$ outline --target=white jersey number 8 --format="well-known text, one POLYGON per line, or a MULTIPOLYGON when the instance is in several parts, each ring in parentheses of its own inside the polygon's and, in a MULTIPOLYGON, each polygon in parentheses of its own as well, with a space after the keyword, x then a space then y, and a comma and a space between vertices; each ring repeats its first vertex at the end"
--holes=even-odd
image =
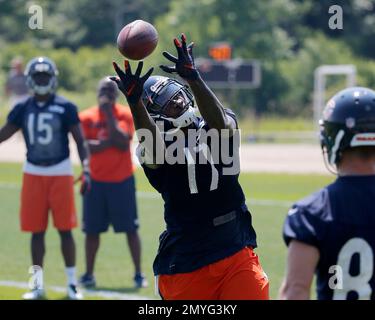
POLYGON ((342 289, 335 289, 333 297, 334 300, 347 300, 347 294, 351 291, 355 291, 358 295, 358 299, 363 300, 369 300, 371 297, 372 289, 369 283, 373 276, 374 266, 374 260, 373 251, 370 245, 363 238, 352 238, 351 240, 347 241, 339 252, 337 265, 342 268, 342 289), (350 265, 353 257, 356 252, 359 256, 359 273, 353 277, 350 273, 350 265))

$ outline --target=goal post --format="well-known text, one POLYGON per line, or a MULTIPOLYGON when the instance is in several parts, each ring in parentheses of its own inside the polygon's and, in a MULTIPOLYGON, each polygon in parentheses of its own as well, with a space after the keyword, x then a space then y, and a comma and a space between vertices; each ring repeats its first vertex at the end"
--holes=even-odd
POLYGON ((347 81, 345 86, 350 87, 355 86, 356 82, 356 67, 353 65, 323 65, 316 68, 314 75, 314 101, 313 106, 314 110, 314 125, 318 128, 318 121, 320 120, 325 104, 326 81, 326 77, 332 75, 345 75, 347 81))

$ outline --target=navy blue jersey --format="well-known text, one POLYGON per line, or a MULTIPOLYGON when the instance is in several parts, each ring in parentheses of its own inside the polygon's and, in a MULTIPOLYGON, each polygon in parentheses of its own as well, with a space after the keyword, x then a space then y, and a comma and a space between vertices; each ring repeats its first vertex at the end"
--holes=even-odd
MULTIPOLYGON (((256 247, 256 236, 252 226, 251 216, 245 204, 245 198, 238 180, 239 173, 231 174, 224 174, 224 169, 232 166, 228 161, 224 164, 222 160, 203 163, 199 162, 199 155, 206 147, 210 150, 214 148, 211 141, 207 138, 204 142, 199 138, 196 142, 196 149, 192 151, 197 153, 195 164, 188 161, 189 154, 185 154, 186 163, 178 164, 170 164, 166 163, 157 169, 152 169, 142 166, 149 181, 162 196, 165 203, 164 217, 166 224, 166 230, 160 237, 160 244, 157 256, 154 263, 154 274, 169 274, 189 272, 229 256, 247 246, 256 247)), ((208 129, 207 124, 200 118, 192 126, 196 129, 208 129)), ((221 139, 229 139, 229 149, 234 147, 233 136, 221 139)), ((226 110, 227 114, 235 119, 235 115, 230 110, 226 110)), ((167 148, 171 143, 166 141, 167 148)))
POLYGON ((26 143, 27 151, 27 161, 36 165, 49 166, 60 162, 69 157, 69 148, 68 135, 70 127, 79 123, 79 119, 76 106, 62 97, 53 94, 43 107, 38 106, 34 97, 30 97, 23 102, 16 105, 8 116, 8 122, 22 129, 23 135, 26 143))
POLYGON ((317 282, 317 298, 323 300, 340 299, 375 299, 374 253, 375 249, 375 176, 348 176, 340 177, 332 184, 309 197, 295 204, 290 211, 286 220, 283 233, 285 242, 288 244, 294 239, 318 248, 321 256, 316 270, 317 282))

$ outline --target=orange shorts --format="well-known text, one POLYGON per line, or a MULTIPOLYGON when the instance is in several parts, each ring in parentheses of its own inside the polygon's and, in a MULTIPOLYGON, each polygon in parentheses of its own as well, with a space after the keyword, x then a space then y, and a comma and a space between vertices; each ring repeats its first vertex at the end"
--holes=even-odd
POLYGON ((212 264, 203 267, 193 272, 170 275, 160 275, 158 278, 158 285, 159 291, 163 299, 170 300, 269 300, 269 281, 260 264, 257 255, 253 252, 252 248, 246 247, 235 254, 212 264))
POLYGON ((41 176, 24 173, 23 178, 23 183, 21 195, 21 205, 20 214, 21 230, 36 233, 46 231, 48 224, 48 214, 51 209, 54 225, 58 230, 67 231, 72 229, 77 226, 77 222, 74 199, 74 192, 73 185, 74 181, 72 176, 41 176))

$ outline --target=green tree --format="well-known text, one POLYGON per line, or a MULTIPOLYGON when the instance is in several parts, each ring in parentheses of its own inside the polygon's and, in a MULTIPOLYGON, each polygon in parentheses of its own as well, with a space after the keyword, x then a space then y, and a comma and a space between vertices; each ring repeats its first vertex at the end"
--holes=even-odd
POLYGON ((279 61, 292 55, 295 39, 285 31, 284 26, 289 26, 292 22, 298 24, 300 6, 296 6, 293 1, 285 0, 258 1, 254 0, 246 1, 224 0, 202 0, 191 2, 183 2, 175 0, 170 3, 170 10, 157 20, 157 27, 161 34, 160 46, 164 49, 173 49, 172 38, 183 32, 197 43, 195 56, 207 56, 208 48, 211 43, 217 41, 228 41, 233 47, 235 57, 260 59, 262 63, 263 82, 261 88, 252 93, 246 92, 248 99, 240 99, 254 102, 258 112, 266 111, 277 107, 280 97, 279 93, 283 92, 286 86, 283 77, 279 71, 279 61), (250 98, 253 94, 254 99, 250 98))
POLYGON ((301 4, 308 3, 308 9, 304 12, 301 23, 306 26, 307 30, 319 30, 328 36, 333 39, 338 39, 346 42, 357 54, 371 58, 375 58, 375 0, 335 0, 315 1, 295 0, 296 3, 301 4), (343 30, 331 30, 328 25, 329 18, 333 15, 328 12, 330 7, 334 5, 339 5, 343 10, 343 30))

